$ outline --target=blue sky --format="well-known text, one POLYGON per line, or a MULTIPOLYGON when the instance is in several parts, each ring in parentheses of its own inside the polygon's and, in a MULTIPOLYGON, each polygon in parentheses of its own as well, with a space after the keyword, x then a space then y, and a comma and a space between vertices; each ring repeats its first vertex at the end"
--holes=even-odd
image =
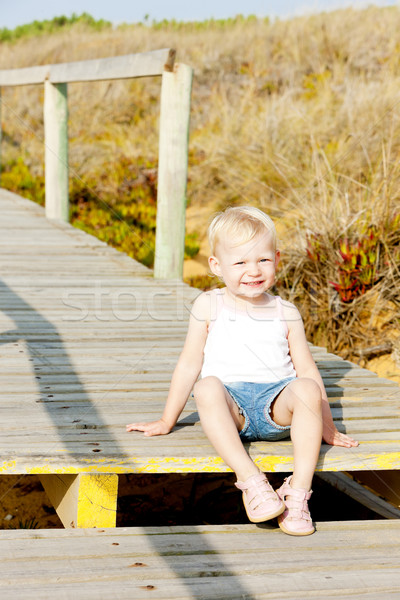
POLYGON ((36 20, 50 19, 55 16, 64 15, 69 16, 74 12, 78 14, 87 12, 97 19, 103 18, 117 24, 123 22, 131 23, 141 21, 147 13, 151 19, 161 20, 164 18, 182 20, 203 20, 209 18, 224 18, 238 14, 277 17, 283 18, 313 11, 326 11, 341 7, 351 6, 360 7, 372 4, 381 6, 398 4, 398 0, 370 0, 369 2, 360 0, 205 0, 194 1, 184 0, 112 0, 0 0, 0 27, 6 27, 10 28, 36 20))

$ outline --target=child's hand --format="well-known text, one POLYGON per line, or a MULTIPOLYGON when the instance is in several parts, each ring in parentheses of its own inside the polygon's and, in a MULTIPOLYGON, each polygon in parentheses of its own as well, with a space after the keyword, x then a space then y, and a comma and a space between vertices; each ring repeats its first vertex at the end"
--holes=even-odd
POLYGON ((172 428, 162 419, 153 422, 145 423, 133 423, 126 426, 126 431, 139 431, 144 432, 144 435, 150 437, 150 436, 163 435, 169 434, 172 428))
POLYGON ((324 441, 328 444, 335 446, 341 446, 350 448, 351 447, 355 447, 359 445, 359 442, 350 437, 345 434, 341 433, 335 428, 330 427, 326 429, 324 426, 323 434, 322 436, 324 441))

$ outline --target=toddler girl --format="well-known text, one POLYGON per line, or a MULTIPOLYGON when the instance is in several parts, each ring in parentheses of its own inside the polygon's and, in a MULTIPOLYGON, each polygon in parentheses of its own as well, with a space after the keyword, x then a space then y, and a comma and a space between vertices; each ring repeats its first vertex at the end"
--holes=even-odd
POLYGON ((244 504, 249 520, 256 523, 277 517, 280 528, 289 535, 309 535, 315 531, 308 508, 313 474, 318 458, 322 439, 328 444, 351 447, 359 443, 338 431, 334 425, 323 383, 308 346, 300 314, 294 305, 268 293, 275 281, 275 274, 280 255, 276 247, 276 232, 272 221, 264 212, 252 207, 243 206, 227 209, 216 216, 209 227, 210 256, 209 265, 212 272, 224 281, 225 287, 200 294, 193 305, 185 344, 172 377, 168 398, 161 419, 148 423, 133 423, 127 426, 128 431, 142 431, 147 436, 167 434, 173 429, 192 390, 204 431, 217 452, 238 477, 236 485, 242 492, 244 504), (293 442, 294 471, 275 492, 248 454, 242 443, 259 440, 272 441, 285 439, 290 436, 293 442))

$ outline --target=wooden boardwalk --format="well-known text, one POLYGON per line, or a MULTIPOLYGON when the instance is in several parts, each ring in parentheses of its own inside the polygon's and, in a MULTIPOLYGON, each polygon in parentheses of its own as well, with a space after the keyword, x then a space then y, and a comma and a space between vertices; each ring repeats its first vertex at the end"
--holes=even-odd
POLYGON ((167 527, 30 531, 0 531, 0 556, 2 567, 0 582, 0 597, 14 600, 49 600, 55 598, 88 600, 108 597, 141 600, 146 599, 257 600, 308 599, 375 600, 398 599, 400 595, 400 521, 386 521, 323 523, 317 524, 317 534, 306 538, 296 538, 282 534, 279 529, 267 525, 167 527))
MULTIPOLYGON (((0 386, 1 419, 0 426, 0 474, 39 474, 48 493, 57 508, 69 505, 68 495, 80 501, 81 513, 62 517, 65 524, 79 526, 112 526, 115 522, 116 479, 118 473, 224 472, 227 468, 211 447, 201 429, 193 401, 189 401, 178 425, 170 435, 149 439, 138 433, 125 433, 125 424, 133 421, 152 419, 161 414, 171 374, 184 339, 190 304, 199 292, 179 282, 154 280, 150 270, 92 237, 67 224, 45 220, 43 208, 2 189, 0 193, 0 386), (103 517, 94 517, 92 489, 96 490, 103 517)), ((338 428, 359 438, 359 448, 347 449, 322 446, 317 471, 383 471, 400 469, 400 389, 398 385, 318 348, 312 350, 324 379, 338 428)), ((257 442, 250 445, 249 452, 265 472, 290 471, 292 467, 292 444, 287 441, 272 443, 257 442)))

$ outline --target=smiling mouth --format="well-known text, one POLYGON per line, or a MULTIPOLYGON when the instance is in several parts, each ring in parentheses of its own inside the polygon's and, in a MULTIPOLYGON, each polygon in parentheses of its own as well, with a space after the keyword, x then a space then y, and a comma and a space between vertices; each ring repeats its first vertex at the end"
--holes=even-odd
POLYGON ((265 282, 261 280, 262 281, 247 282, 243 282, 244 285, 252 286, 256 287, 255 286, 261 285, 265 282))

